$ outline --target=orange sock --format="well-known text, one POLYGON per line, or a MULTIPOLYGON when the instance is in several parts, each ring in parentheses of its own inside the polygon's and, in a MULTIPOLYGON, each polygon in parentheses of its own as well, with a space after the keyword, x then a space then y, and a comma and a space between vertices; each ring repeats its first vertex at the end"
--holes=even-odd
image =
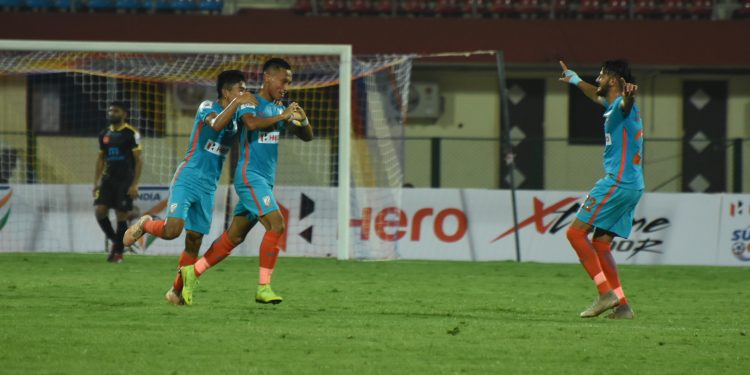
POLYGON ((152 220, 144 223, 144 232, 152 234, 160 238, 163 238, 163 234, 166 221, 164 220, 152 220))
POLYGON ((197 278, 207 270, 220 262, 229 255, 235 246, 230 240, 227 232, 224 232, 221 237, 214 241, 203 257, 200 258, 195 264, 195 273, 197 278))
POLYGON ((588 233, 584 230, 571 227, 567 230, 567 237, 577 254, 582 265, 592 279, 596 283, 599 293, 602 294, 612 289, 611 288, 605 275, 602 270, 597 254, 587 237, 588 233))
POLYGON ((611 253, 611 245, 609 242, 594 240, 593 239, 592 244, 598 256, 599 262, 603 272, 611 287, 620 300, 620 305, 627 304, 627 300, 622 289, 617 269, 616 263, 611 253))
POLYGON ((265 233, 265 235, 260 246, 259 255, 259 262, 260 266, 259 271, 259 284, 269 284, 271 281, 271 276, 278 258, 279 250, 278 243, 282 234, 269 231, 265 233))
MULTIPOLYGON (((183 251, 180 256, 178 262, 178 268, 189 265, 195 264, 198 258, 195 256, 185 251, 183 251)), ((177 292, 181 291, 183 286, 183 282, 180 273, 178 272, 174 281, 173 285, 173 289, 177 292)))

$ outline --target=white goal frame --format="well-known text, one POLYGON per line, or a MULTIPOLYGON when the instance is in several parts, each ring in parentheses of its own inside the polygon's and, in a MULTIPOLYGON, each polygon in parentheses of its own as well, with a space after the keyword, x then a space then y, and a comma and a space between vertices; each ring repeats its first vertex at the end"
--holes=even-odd
POLYGON ((179 54, 184 53, 194 54, 198 52, 220 54, 259 54, 339 56, 339 86, 338 181, 337 191, 338 209, 337 216, 338 222, 337 255, 339 260, 350 260, 351 241, 349 228, 350 216, 350 195, 351 179, 350 162, 351 146, 350 142, 351 130, 351 90, 352 68, 352 45, 286 44, 178 43, 70 41, 32 40, 0 40, 0 50, 31 51, 61 51, 92 52, 169 53, 179 54))

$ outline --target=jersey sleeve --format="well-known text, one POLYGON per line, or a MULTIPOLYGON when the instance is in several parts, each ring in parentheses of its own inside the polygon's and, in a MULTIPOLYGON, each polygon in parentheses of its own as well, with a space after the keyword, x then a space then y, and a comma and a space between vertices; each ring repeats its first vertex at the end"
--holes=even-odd
POLYGON ((132 131, 133 132, 132 137, 132 145, 131 149, 135 151, 136 150, 140 150, 142 149, 141 142, 141 138, 140 134, 137 129, 133 128, 132 131))
POLYGON ((256 106, 252 104, 242 104, 237 110, 237 117, 240 118, 245 114, 251 114, 252 116, 256 116, 257 110, 256 106))
POLYGON ((200 105, 196 114, 196 118, 200 124, 203 124, 208 116, 213 113, 217 113, 213 106, 213 102, 206 100, 208 101, 203 101, 200 105))

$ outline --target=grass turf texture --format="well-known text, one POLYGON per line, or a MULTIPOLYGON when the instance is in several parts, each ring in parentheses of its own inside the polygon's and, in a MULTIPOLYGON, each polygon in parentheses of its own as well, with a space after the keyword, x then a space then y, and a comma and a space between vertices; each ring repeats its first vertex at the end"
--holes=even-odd
POLYGON ((381 373, 435 374, 449 373, 745 373, 749 354, 749 268, 622 266, 621 274, 637 317, 635 321, 612 321, 602 317, 584 320, 577 315, 593 301, 595 288, 579 265, 441 262, 340 262, 328 259, 281 258, 274 277, 274 289, 286 299, 280 306, 260 305, 253 302, 257 272, 257 258, 232 257, 202 276, 191 307, 168 305, 162 297, 172 282, 177 257, 128 256, 123 264, 107 264, 102 254, 0 254, 0 371, 4 374, 69 374, 150 373, 173 374, 223 373, 331 373, 354 374, 381 373))

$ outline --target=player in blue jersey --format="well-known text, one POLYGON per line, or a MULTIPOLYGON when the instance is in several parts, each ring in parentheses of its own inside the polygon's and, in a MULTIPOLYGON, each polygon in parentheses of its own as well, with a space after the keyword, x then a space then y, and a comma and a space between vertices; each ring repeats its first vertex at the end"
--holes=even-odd
MULTIPOLYGON (((123 242, 128 247, 145 233, 150 233, 160 238, 169 240, 178 237, 184 228, 186 231, 185 248, 179 259, 179 268, 196 263, 203 236, 209 232, 210 228, 215 193, 225 159, 239 130, 238 121, 244 113, 252 111, 258 102, 253 95, 247 92, 244 74, 236 69, 220 72, 216 85, 218 101, 203 101, 197 111, 185 158, 178 166, 171 182, 167 207, 167 218, 163 220, 154 220, 148 215, 143 216, 126 231, 123 242)), ((183 281, 179 273, 165 297, 169 302, 174 304, 191 303, 181 298, 183 281)), ((220 261, 229 254, 219 250, 212 245, 204 256, 209 267, 220 261)), ((249 219, 250 227, 256 222, 249 219)))
MULTIPOLYGON (((271 276, 276 263, 279 251, 283 247, 284 221, 273 193, 278 155, 278 143, 282 132, 290 132, 304 141, 312 140, 313 132, 305 111, 295 102, 286 107, 278 103, 284 97, 292 81, 292 68, 284 59, 272 58, 263 65, 263 84, 257 96, 258 105, 252 111, 242 116, 244 127, 241 132, 240 141, 240 157, 234 177, 235 189, 240 199, 234 211, 234 217, 228 229, 221 236, 222 245, 230 250, 242 242, 254 223, 256 217, 266 229, 259 251, 259 281, 255 297, 256 302, 276 304, 282 302, 282 298, 274 293, 270 286, 271 276)), ((202 272, 200 259, 194 266, 188 266, 181 268, 184 282, 183 296, 186 301, 192 299, 192 291, 197 279, 202 272)))
POLYGON ((639 108, 633 99, 639 87, 634 84, 628 63, 623 60, 611 60, 603 63, 597 80, 598 86, 586 83, 560 60, 563 76, 560 80, 576 86, 589 98, 605 107, 603 132, 605 136, 604 161, 605 175, 594 186, 586 198, 567 232, 567 236, 586 271, 596 284, 599 294, 593 305, 579 315, 584 318, 594 317, 609 309, 615 308, 608 318, 633 319, 634 314, 622 290, 616 264, 611 252, 611 244, 615 236, 627 238, 631 232, 634 210, 645 188, 642 169, 643 129, 639 108), (588 234, 593 231, 593 240, 589 241, 588 234))

